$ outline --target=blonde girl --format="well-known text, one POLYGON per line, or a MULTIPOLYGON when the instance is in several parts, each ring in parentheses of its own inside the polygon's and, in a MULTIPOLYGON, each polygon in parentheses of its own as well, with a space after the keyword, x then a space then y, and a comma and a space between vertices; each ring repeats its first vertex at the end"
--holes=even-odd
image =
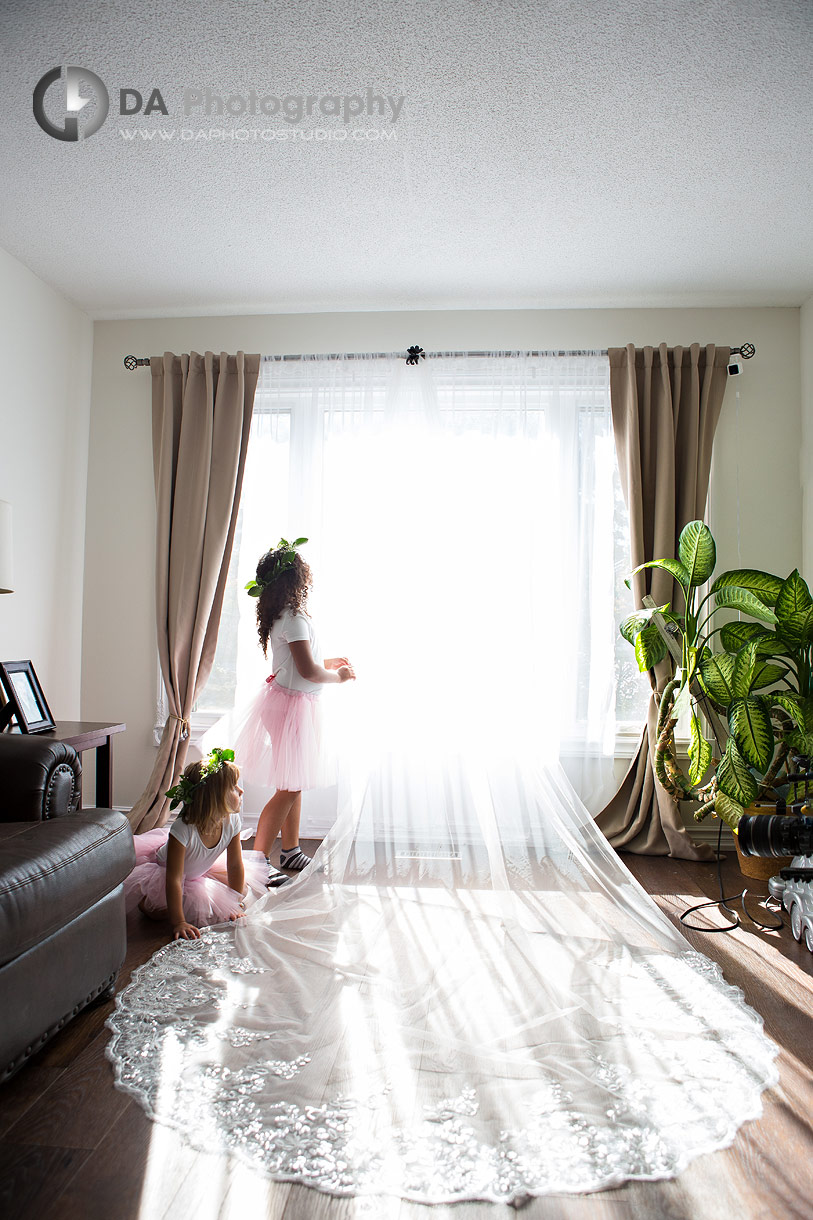
POLYGON ((168 826, 135 836, 137 865, 123 884, 128 908, 137 906, 147 917, 168 921, 172 926, 174 938, 198 939, 201 927, 239 918, 243 913, 247 895, 264 895, 268 872, 265 856, 257 852, 243 852, 240 838, 242 789, 239 784, 240 772, 231 750, 214 749, 204 758, 187 766, 178 784, 168 792, 172 808, 182 805, 180 815, 168 826))

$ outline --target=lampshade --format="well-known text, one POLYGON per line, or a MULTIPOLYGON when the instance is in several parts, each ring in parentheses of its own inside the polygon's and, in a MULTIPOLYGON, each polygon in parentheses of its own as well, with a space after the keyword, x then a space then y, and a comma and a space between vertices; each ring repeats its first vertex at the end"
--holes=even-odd
POLYGON ((9 593, 13 591, 12 518, 11 504, 0 500, 0 593, 9 593))

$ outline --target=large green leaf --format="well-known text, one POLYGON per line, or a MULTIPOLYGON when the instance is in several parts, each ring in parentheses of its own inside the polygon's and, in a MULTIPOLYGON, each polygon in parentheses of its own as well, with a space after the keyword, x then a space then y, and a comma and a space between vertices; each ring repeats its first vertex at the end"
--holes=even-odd
POLYGON ((795 651, 789 643, 783 639, 777 631, 752 642, 756 645, 757 655, 763 658, 772 657, 780 658, 789 656, 795 651))
POLYGON ((716 547, 710 530, 702 521, 696 520, 687 524, 682 531, 678 541, 678 558, 688 573, 690 585, 697 586, 703 584, 711 577, 716 561, 716 547))
POLYGON ((746 698, 735 698, 729 706, 729 728, 741 753, 747 762, 764 773, 768 770, 774 754, 775 742, 772 722, 769 711, 770 704, 766 698, 761 696, 753 696, 746 698))
POLYGON ((813 733, 813 699, 809 696, 799 696, 799 702, 802 712, 803 722, 802 726, 807 734, 813 733))
POLYGON ((807 610, 813 606, 813 602, 808 585, 800 575, 797 568, 782 583, 776 603, 776 611, 780 622, 784 620, 788 615, 807 610))
POLYGON ((735 655, 731 684, 732 691, 735 697, 744 697, 751 693, 751 681, 757 661, 755 647, 752 643, 740 649, 735 655))
POLYGON ((732 830, 735 830, 740 819, 745 811, 742 805, 738 802, 729 797, 724 793, 718 792, 715 801, 715 811, 720 818, 727 823, 732 830))
POLYGON ((735 696, 732 685, 735 657, 728 654, 707 654, 700 668, 700 681, 705 691, 719 704, 726 707, 735 696))
POLYGON ((690 740, 688 751, 690 761, 689 778, 692 785, 697 785, 702 779, 712 761, 712 748, 710 743, 703 737, 700 726, 696 716, 692 714, 690 721, 690 740))
POLYGON ((781 636, 787 643, 786 651, 795 652, 799 649, 813 642, 813 612, 801 612, 795 615, 789 616, 778 629, 781 636))
POLYGON ((731 684, 735 696, 744 697, 761 688, 775 684, 788 672, 786 667, 767 663, 759 657, 759 642, 755 641, 741 649, 735 655, 735 661, 731 684))
POLYGON ((635 638, 634 644, 636 658, 640 671, 644 672, 653 667, 666 657, 668 650, 665 642, 654 624, 649 624, 640 631, 635 638))
POLYGON ((717 577, 712 586, 712 593, 730 587, 736 587, 748 590, 767 606, 774 606, 779 595, 783 583, 782 579, 766 572, 752 569, 729 570, 717 577))
POLYGON ((683 565, 676 559, 665 558, 644 563, 635 568, 625 580, 626 587, 631 587, 630 578, 642 570, 650 568, 658 568, 668 571, 683 587, 688 587, 690 580, 689 574, 683 565))
POLYGON ((785 740, 788 746, 798 754, 805 755, 809 757, 813 756, 813 733, 808 733, 798 730, 788 735, 785 740))
POLYGON ((765 663, 758 660, 752 674, 750 690, 753 691, 762 690, 773 685, 787 675, 788 671, 786 666, 765 663))
POLYGON ((723 646, 727 651, 734 653, 744 646, 757 640, 768 642, 772 647, 776 645, 776 635, 758 623, 739 621, 734 621, 723 626, 720 632, 720 639, 723 646))
POLYGON ((780 707, 792 717, 798 727, 785 735, 785 743, 793 750, 802 755, 813 756, 813 698, 803 696, 794 692, 774 692, 769 696, 772 705, 780 707))
POLYGON ((795 692, 781 692, 773 692, 768 696, 773 706, 781 707, 802 730, 806 727, 807 713, 806 704, 811 702, 795 692))
POLYGON ((727 608, 739 610, 765 622, 773 624, 777 624, 777 617, 772 610, 768 607, 755 595, 743 587, 730 586, 721 589, 715 593, 717 608, 727 608))
POLYGON ((748 806, 756 799, 759 787, 746 762, 738 749, 734 738, 730 737, 726 744, 726 749, 717 769, 717 780, 720 791, 733 800, 743 806, 748 806))
POLYGON ((813 641, 813 599, 806 583, 795 569, 784 582, 776 603, 776 612, 781 632, 785 639, 798 646, 813 641))
POLYGON ((652 618, 655 613, 665 614, 668 610, 669 602, 663 606, 651 609, 639 609, 619 624, 620 633, 628 642, 634 646, 636 637, 642 629, 650 623, 652 618))

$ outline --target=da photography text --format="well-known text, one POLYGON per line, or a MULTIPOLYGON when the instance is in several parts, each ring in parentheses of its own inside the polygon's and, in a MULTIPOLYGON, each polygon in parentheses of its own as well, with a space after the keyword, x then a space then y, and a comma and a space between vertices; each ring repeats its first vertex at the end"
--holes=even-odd
MULTIPOLYGON (((193 88, 183 88, 182 113, 185 118, 244 118, 248 116, 273 117, 291 127, 313 119, 335 119, 346 125, 363 116, 374 116, 392 125, 398 121, 405 100, 404 96, 392 96, 369 87, 351 94, 283 94, 263 93, 253 87, 244 93, 219 91, 209 87, 193 88)), ((52 138, 70 142, 86 139, 102 127, 110 109, 111 93, 99 76, 87 69, 71 65, 52 68, 41 76, 33 91, 33 114, 40 128, 52 138)), ((166 117, 171 113, 160 86, 144 88, 128 87, 118 89, 119 116, 153 118, 158 115, 166 117)))

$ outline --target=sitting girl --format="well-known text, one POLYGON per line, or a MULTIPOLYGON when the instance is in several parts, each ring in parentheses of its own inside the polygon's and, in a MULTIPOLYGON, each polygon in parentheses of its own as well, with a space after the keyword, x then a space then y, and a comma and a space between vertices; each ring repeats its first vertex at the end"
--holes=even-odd
POLYGON ((136 866, 123 884, 128 910, 137 906, 149 918, 171 921, 175 938, 199 939, 200 927, 239 918, 244 912, 244 896, 249 889, 256 897, 265 894, 269 868, 262 852, 242 852, 240 837, 242 789, 238 785, 240 772, 232 750, 215 749, 203 759, 187 766, 178 784, 165 794, 171 798, 171 809, 182 803, 182 811, 171 825, 135 836, 136 866))

